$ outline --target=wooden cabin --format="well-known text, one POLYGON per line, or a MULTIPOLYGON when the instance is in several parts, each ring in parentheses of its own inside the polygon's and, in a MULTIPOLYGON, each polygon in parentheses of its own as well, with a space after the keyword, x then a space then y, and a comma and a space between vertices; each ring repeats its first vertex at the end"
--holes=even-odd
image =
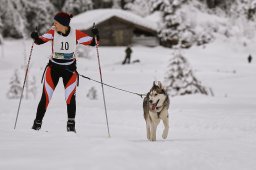
POLYGON ((100 9, 98 10, 94 10, 83 13, 76 16, 72 19, 71 25, 89 34, 94 22, 96 23, 96 27, 99 29, 100 35, 100 44, 103 46, 125 46, 138 44, 148 46, 156 46, 160 44, 157 38, 157 24, 150 20, 141 17, 130 12, 119 9, 100 9))

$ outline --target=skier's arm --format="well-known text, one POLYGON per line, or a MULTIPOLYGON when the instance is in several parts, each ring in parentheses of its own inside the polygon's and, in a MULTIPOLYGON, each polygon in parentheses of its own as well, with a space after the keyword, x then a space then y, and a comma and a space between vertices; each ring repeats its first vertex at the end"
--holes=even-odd
POLYGON ((44 43, 43 40, 40 39, 38 34, 39 33, 35 31, 31 33, 31 38, 34 39, 35 44, 38 44, 39 45, 44 43))
POLYGON ((35 43, 38 45, 44 44, 45 43, 51 40, 53 40, 54 35, 54 31, 55 30, 51 29, 49 31, 41 36, 39 36, 37 32, 32 32, 31 34, 31 38, 33 38, 35 43))
MULTIPOLYGON (((80 44, 94 46, 96 45, 95 39, 94 38, 79 30, 76 30, 76 39, 78 44, 80 44)), ((97 37, 97 41, 99 44, 99 37, 97 37)))

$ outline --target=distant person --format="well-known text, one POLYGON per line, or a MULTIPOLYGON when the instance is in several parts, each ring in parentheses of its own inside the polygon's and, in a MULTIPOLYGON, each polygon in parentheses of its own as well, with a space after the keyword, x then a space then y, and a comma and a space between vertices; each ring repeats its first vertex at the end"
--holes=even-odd
POLYGON ((131 58, 131 56, 132 50, 130 46, 128 46, 125 51, 126 56, 125 57, 124 61, 122 62, 123 66, 125 64, 130 64, 131 58))
POLYGON ((248 63, 251 63, 252 62, 252 58, 251 53, 248 57, 248 63))
POLYGON ((45 69, 44 78, 43 90, 41 99, 38 105, 36 116, 33 124, 32 129, 37 130, 41 129, 42 121, 53 93, 61 77, 62 79, 65 90, 65 98, 67 109, 67 132, 76 132, 75 127, 76 105, 76 90, 78 79, 76 64, 76 60, 75 51, 78 44, 94 46, 99 39, 99 33, 98 29, 94 27, 91 31, 92 31, 92 35, 96 37, 97 41, 92 37, 80 31, 69 26, 72 15, 62 12, 60 12, 54 16, 54 22, 52 28, 46 33, 41 36, 39 36, 37 31, 32 32, 31 36, 34 40, 35 44, 40 45, 45 43, 51 40, 52 48, 52 54, 47 65, 45 69))

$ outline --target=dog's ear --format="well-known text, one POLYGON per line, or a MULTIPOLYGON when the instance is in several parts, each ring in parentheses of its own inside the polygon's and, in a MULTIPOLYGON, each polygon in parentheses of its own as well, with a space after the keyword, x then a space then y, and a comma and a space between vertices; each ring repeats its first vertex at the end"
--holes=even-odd
POLYGON ((153 86, 157 86, 156 83, 156 81, 153 81, 153 86))
POLYGON ((154 81, 153 84, 153 86, 156 86, 160 88, 161 90, 163 88, 162 83, 159 81, 154 81))
POLYGON ((164 88, 161 82, 159 81, 158 80, 158 85, 160 89, 163 89, 164 88))

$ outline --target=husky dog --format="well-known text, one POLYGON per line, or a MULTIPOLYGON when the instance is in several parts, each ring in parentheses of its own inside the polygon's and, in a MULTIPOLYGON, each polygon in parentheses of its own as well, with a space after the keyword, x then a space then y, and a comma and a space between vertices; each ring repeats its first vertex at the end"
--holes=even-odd
POLYGON ((163 120, 164 128, 164 130, 162 136, 163 139, 166 139, 168 134, 169 128, 169 118, 168 114, 169 102, 169 98, 167 93, 160 81, 153 81, 153 86, 147 94, 143 101, 144 118, 146 122, 147 136, 148 140, 152 141, 156 141, 156 133, 157 127, 160 122, 160 120, 163 120))

